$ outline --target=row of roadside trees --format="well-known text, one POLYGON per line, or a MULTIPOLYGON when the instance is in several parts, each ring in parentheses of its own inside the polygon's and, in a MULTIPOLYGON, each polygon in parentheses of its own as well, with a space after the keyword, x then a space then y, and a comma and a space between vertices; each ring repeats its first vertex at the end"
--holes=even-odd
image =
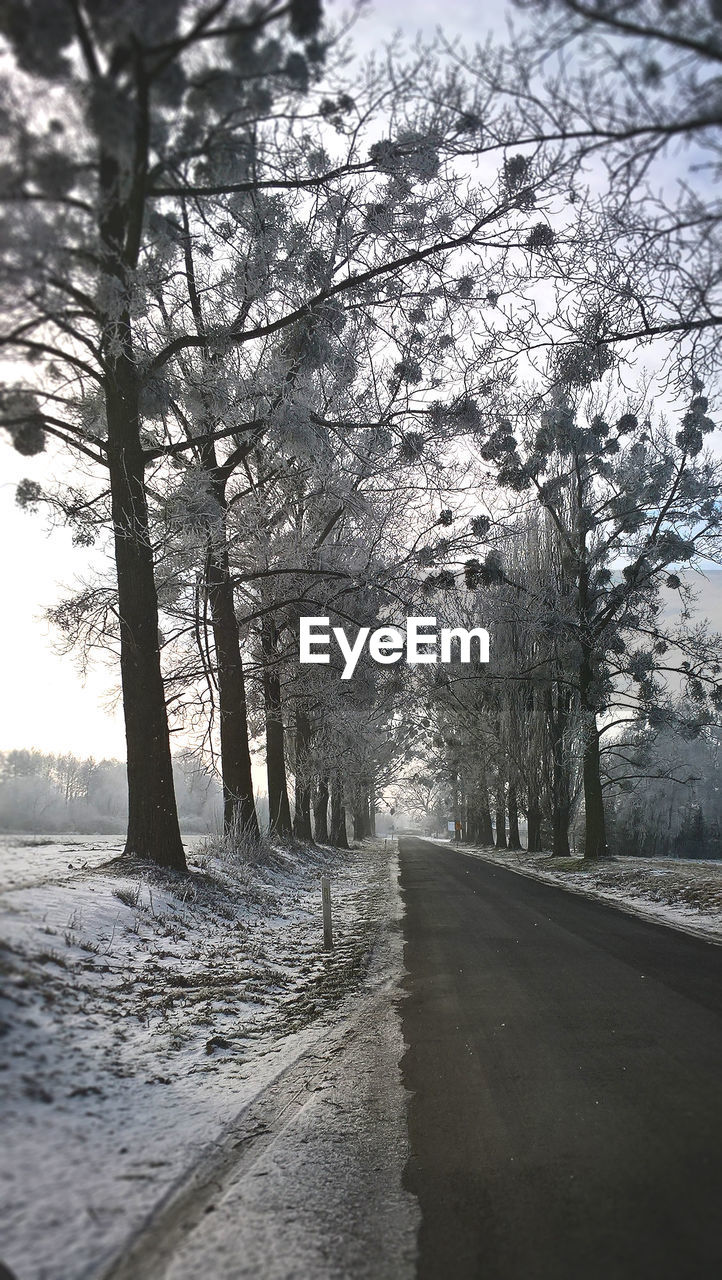
MULTIPOLYGON (((2 28, 9 64, 2 346, 14 372, 0 399, 0 421, 21 453, 58 452, 62 483, 20 485, 19 500, 70 523, 80 544, 113 542, 115 581, 96 575, 53 612, 68 644, 115 649, 122 677, 129 794, 128 851, 183 870, 168 725, 219 760, 227 825, 257 831, 250 741, 265 738, 270 820, 278 833, 344 842, 346 807, 360 836, 372 828, 377 792, 425 741, 423 721, 461 705, 477 755, 496 742, 495 806, 507 806, 510 832, 523 803, 533 840, 546 804, 561 849, 575 791, 572 761, 580 760, 590 857, 606 849, 601 735, 614 736, 611 709, 622 696, 635 734, 653 723, 668 648, 706 715, 716 698, 713 646, 659 626, 659 593, 682 565, 717 554, 719 476, 702 445, 712 426, 701 382, 714 379, 716 204, 706 179, 698 192, 666 180, 654 201, 648 183, 681 136, 706 163, 718 123, 700 114, 706 74, 721 48, 714 7, 695 6, 695 16, 642 3, 632 23, 617 9, 563 3, 531 13, 515 46, 467 53, 445 43, 351 64, 317 3, 168 2, 144 8, 53 0, 42 32, 21 3, 10 4, 2 28), (398 618, 432 598, 449 617, 481 607, 495 620, 495 663, 460 694, 454 678, 425 692, 422 711, 402 670, 363 663, 348 688, 335 668, 298 668, 298 617, 312 612, 347 628, 398 618), (668 428, 643 393, 624 388, 625 362, 647 342, 679 422, 668 428), (661 49, 659 73, 644 74, 636 95, 613 89, 661 49)), ((466 790, 483 789, 478 769, 466 790)))

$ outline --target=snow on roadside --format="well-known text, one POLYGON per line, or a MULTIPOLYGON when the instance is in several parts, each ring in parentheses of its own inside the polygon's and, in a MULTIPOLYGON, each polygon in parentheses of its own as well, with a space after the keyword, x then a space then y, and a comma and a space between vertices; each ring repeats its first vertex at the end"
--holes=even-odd
MULTIPOLYGON (((609 903, 634 913, 713 941, 722 942, 722 862, 709 860, 657 859, 617 857, 587 864, 576 858, 552 858, 548 853, 529 854, 524 851, 502 851, 487 847, 471 847, 463 845, 460 851, 518 872, 609 903)), ((435 839, 434 843, 449 845, 448 841, 435 839)))
POLYGON ((17 887, 3 892, 0 956, 5 994, 0 1010, 2 1036, 3 1150, 0 1166, 5 1211, 0 1236, 0 1257, 25 1280, 74 1280, 138 1224, 153 1202, 224 1124, 303 1046, 304 1030, 360 982, 367 966, 388 891, 388 855, 378 842, 350 852, 302 849, 271 852, 254 864, 197 850, 190 857, 191 877, 177 878, 117 859, 96 866, 98 849, 77 839, 74 858, 59 854, 59 845, 32 846, 32 874, 14 876, 17 887), (320 872, 331 873, 335 934, 334 952, 322 952, 320 872), (77 876, 67 863, 88 864, 77 876))

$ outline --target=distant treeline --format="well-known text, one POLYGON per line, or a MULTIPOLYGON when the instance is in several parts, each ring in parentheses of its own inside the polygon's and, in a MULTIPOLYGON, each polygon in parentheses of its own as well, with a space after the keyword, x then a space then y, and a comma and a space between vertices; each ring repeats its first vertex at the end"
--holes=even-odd
MULTIPOLYGON (((125 764, 116 760, 81 759, 70 753, 59 755, 33 750, 13 750, 0 753, 0 831, 106 833, 123 832, 127 818, 127 781, 125 764)), ((188 832, 203 832, 216 825, 222 818, 220 787, 216 779, 190 758, 175 758, 174 776, 181 826, 188 832)))
MULTIPOLYGON (((627 755, 628 773, 637 770, 643 775, 646 767, 648 776, 612 785, 613 799, 610 827, 610 848, 613 853, 626 856, 700 858, 722 859, 722 735, 718 729, 709 729, 689 742, 672 733, 660 733, 651 742, 639 744, 636 756, 627 755)), ((616 773, 623 774, 624 764, 617 763, 616 773)))

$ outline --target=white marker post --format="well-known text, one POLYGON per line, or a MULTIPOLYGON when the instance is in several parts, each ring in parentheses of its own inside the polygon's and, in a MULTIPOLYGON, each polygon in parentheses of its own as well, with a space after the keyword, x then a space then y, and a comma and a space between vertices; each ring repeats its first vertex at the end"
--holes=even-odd
POLYGON ((322 874, 321 881, 323 918, 324 950, 331 950, 333 947, 332 926, 331 909, 331 900, 330 877, 322 874))

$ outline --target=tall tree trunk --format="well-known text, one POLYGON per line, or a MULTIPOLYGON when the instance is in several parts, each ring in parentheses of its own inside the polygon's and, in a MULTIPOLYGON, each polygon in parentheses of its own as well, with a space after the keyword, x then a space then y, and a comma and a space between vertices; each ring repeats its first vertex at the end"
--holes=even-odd
POLYGON ((590 568, 586 544, 586 526, 584 518, 582 485, 579 481, 577 491, 579 548, 578 559, 580 570, 578 590, 579 614, 583 624, 581 643, 581 660, 579 668, 579 690, 580 712, 583 741, 583 785, 585 812, 585 828, 584 859, 592 860, 605 856, 607 851, 604 807, 600 770, 599 731, 597 721, 597 693, 595 686, 598 671, 595 656, 596 634, 592 623, 593 613, 590 591, 590 568))
POLYGON ((134 375, 129 388, 116 366, 116 379, 108 379, 106 398, 108 426, 108 448, 120 629, 120 659, 127 756, 128 799, 128 825, 125 852, 185 872, 186 868, 177 814, 166 705, 160 662, 157 600, 144 485, 144 467, 137 426, 133 412, 134 375))
POLYGON ((365 810, 363 798, 357 794, 353 802, 351 815, 353 830, 353 839, 357 841, 363 840, 367 834, 367 814, 365 810))
POLYGON ((322 775, 317 779, 315 795, 313 802, 314 826, 314 837, 317 843, 325 844, 329 843, 328 818, 329 792, 329 780, 328 775, 322 775))
POLYGON ((453 809, 453 817, 455 826, 454 835, 455 842, 460 841, 462 833, 461 826, 462 821, 461 814, 458 770, 452 769, 451 774, 452 805, 453 809))
POLYGON ((571 786, 569 772, 569 764, 566 754, 566 738, 570 707, 568 690, 557 683, 547 693, 547 715, 552 751, 552 788, 551 792, 552 826, 552 855, 557 858, 570 856, 569 839, 569 829, 571 810, 571 786))
POLYGON ((219 719, 224 806, 224 822, 227 829, 240 825, 256 839, 259 833, 253 793, 250 751, 248 737, 245 686, 235 602, 223 521, 221 545, 210 548, 206 565, 206 578, 216 656, 219 709, 219 719))
POLYGON ((369 785, 367 779, 363 779, 353 787, 352 798, 353 802, 352 811, 352 820, 355 840, 362 840, 370 834, 370 806, 369 785))
POLYGON ((295 751, 296 759, 295 798, 293 832, 297 839, 312 842, 311 815, 310 741, 311 735, 310 723, 307 714, 299 707, 296 712, 296 726, 295 751))
POLYGON ((376 786, 375 769, 372 769, 370 777, 369 788, 369 833, 372 837, 376 837, 376 786))
POLYGON ((459 776, 459 819, 461 823, 461 838, 468 842, 468 801, 464 775, 462 771, 459 776))
POLYGON ((271 615, 266 615, 262 623, 263 684, 266 739, 266 760, 269 806, 269 829, 282 837, 291 836, 292 828, 285 762, 284 730, 282 710, 280 679, 277 666, 277 639, 276 628, 271 615))
POLYGON ((506 817, 505 786, 503 781, 500 777, 496 791, 495 815, 496 837, 495 844, 496 848, 503 849, 507 848, 506 827, 506 817))
MULTIPOLYGON (((180 871, 186 870, 176 805, 166 704, 160 661, 157 596, 147 509, 138 386, 131 317, 127 305, 101 316, 108 459, 117 579, 121 677, 127 754, 128 802, 128 829, 125 851, 180 871)), ((141 113, 135 137, 134 177, 128 195, 122 195, 123 183, 115 156, 101 151, 99 159, 100 233, 103 271, 111 298, 127 298, 130 276, 137 266, 144 209, 148 140, 141 113)))
POLYGON ((529 784, 527 820, 527 851, 532 852, 541 852, 541 809, 536 782, 529 784))
POLYGON ((580 670, 580 697, 583 738, 583 783, 585 810, 585 835, 584 858, 591 860, 605 856, 607 852, 605 818, 600 768, 599 733, 596 712, 592 696, 593 672, 591 652, 585 651, 580 670))
POLYGON ((494 837, 488 792, 485 781, 480 789, 479 812, 479 841, 482 846, 492 846, 494 842, 494 837))
MULTIPOLYGON (((208 521, 208 544, 205 571, 205 587, 210 607, 216 659, 225 829, 230 830, 239 825, 254 838, 258 839, 259 831, 253 791, 244 676, 239 633, 235 610, 235 594, 229 559, 226 486, 234 467, 233 455, 219 467, 213 432, 218 423, 214 409, 206 402, 203 413, 203 423, 206 433, 198 448, 198 454, 218 509, 208 521)), ((185 233, 184 251, 190 304, 199 337, 206 335, 201 301, 196 285, 189 226, 184 202, 182 212, 185 233)), ((205 360, 209 376, 221 359, 217 352, 205 360)))
POLYGON ((552 856, 565 858, 570 856, 569 835, 569 825, 570 817, 569 810, 561 801, 554 804, 552 815, 552 856))
POLYGON ((346 827, 346 818, 343 800, 343 787, 339 772, 333 772, 331 783, 331 823, 329 836, 331 844, 337 848, 349 849, 346 827))
POLYGON ((509 835, 508 846, 510 849, 517 850, 522 848, 519 830, 518 813, 518 803, 516 786, 511 783, 509 785, 507 801, 508 805, 509 829, 509 835))

